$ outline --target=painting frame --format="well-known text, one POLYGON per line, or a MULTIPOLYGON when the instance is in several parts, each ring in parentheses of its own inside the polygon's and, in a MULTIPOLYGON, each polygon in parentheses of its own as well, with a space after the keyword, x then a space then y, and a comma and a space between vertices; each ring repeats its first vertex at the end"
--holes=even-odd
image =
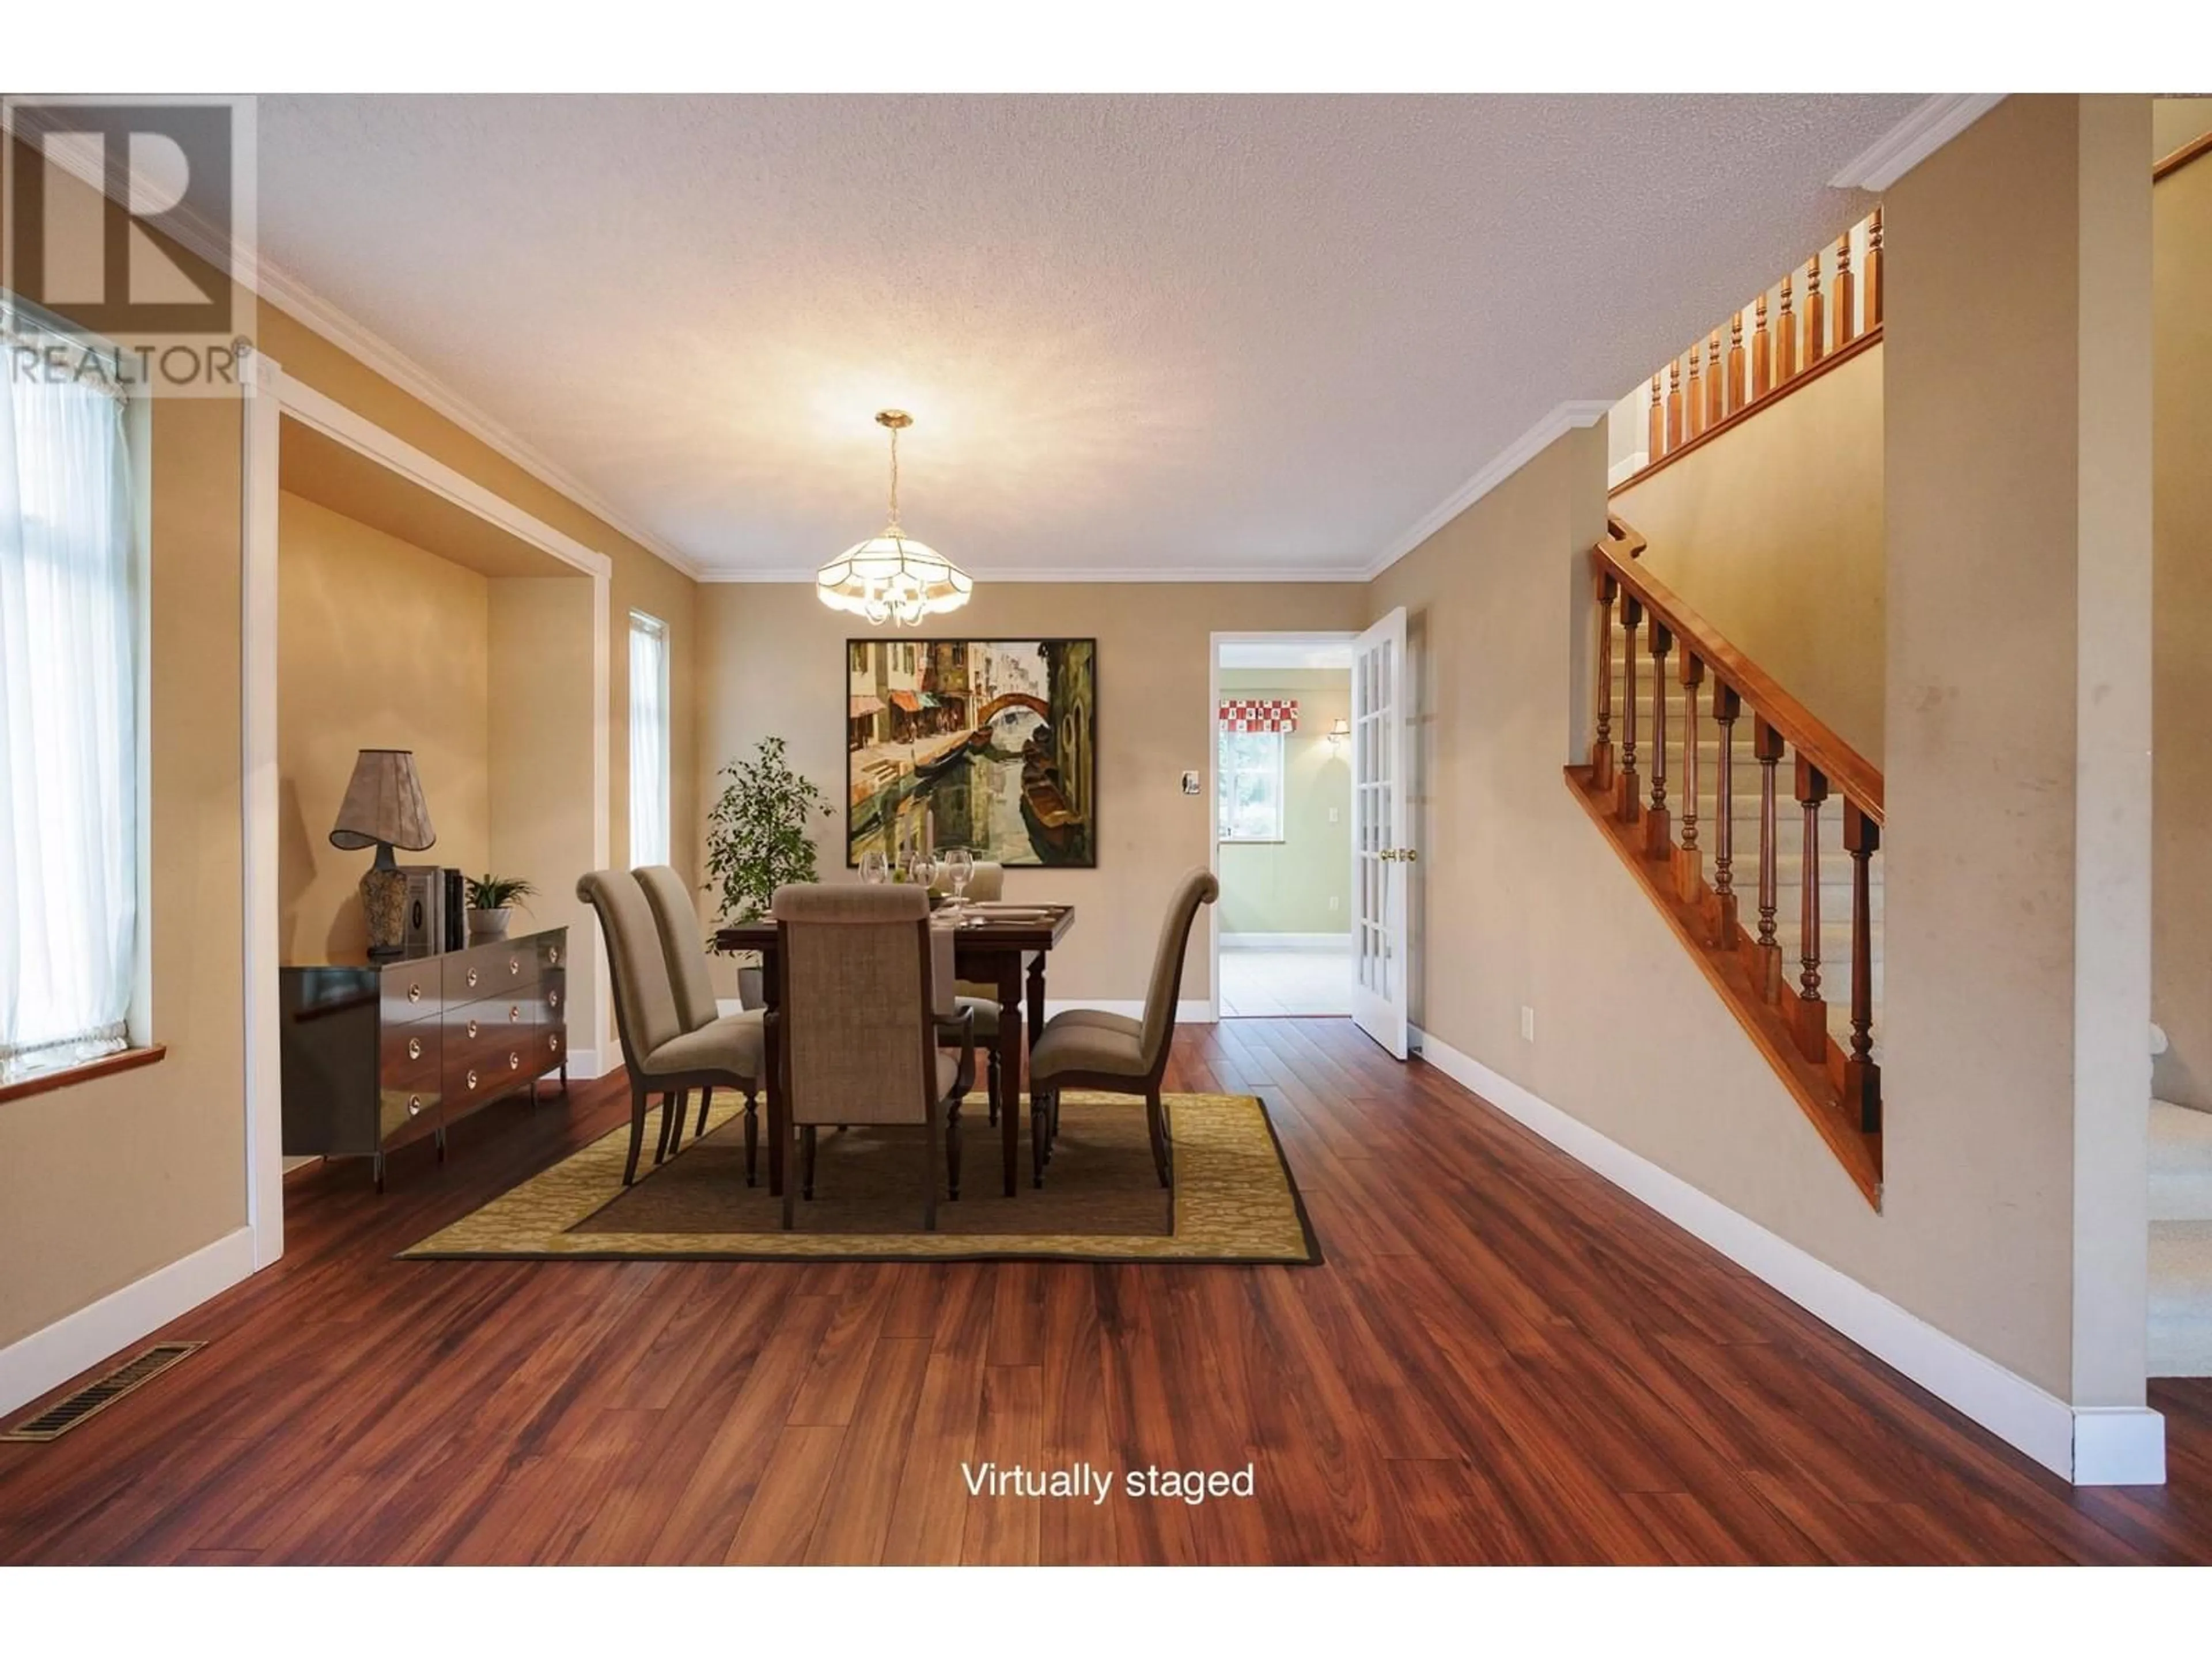
POLYGON ((891 852, 915 834, 917 813, 926 817, 938 852, 966 845, 977 857, 1018 868, 1095 869, 1099 864, 1097 640, 1094 635, 848 635, 840 644, 846 687, 845 866, 854 870, 872 847, 891 852), (939 808, 962 799, 960 784, 945 775, 969 775, 952 750, 955 733, 963 736, 970 755, 1018 771, 1014 793, 1023 834, 1015 839, 1010 812, 984 829, 963 829, 973 808, 946 814, 939 808), (1041 659, 1034 672, 1042 684, 993 699, 1011 705, 981 725, 966 678, 983 663, 1010 663, 1006 647, 1033 649, 1041 659), (891 693, 912 691, 939 707, 950 652, 961 651, 960 714, 933 720, 935 730, 917 731, 898 717, 924 712, 890 707, 891 693), (1024 706, 1038 716, 1018 747, 990 734, 998 721, 1018 719, 1024 706), (897 670, 910 685, 890 687, 890 653, 902 647, 916 654, 897 670), (938 690, 922 695, 922 685, 935 674, 938 690))

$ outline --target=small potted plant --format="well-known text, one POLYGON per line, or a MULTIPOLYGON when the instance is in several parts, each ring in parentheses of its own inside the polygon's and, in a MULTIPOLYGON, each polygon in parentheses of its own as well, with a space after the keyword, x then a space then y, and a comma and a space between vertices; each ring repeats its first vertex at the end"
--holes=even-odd
POLYGON ((488 873, 479 878, 466 879, 468 933, 474 939, 498 939, 507 936, 511 911, 520 901, 536 896, 535 887, 526 880, 499 877, 488 873))
MULTIPOLYGON (((808 832, 811 817, 830 816, 834 808, 818 787, 788 765, 785 739, 771 737, 760 739, 754 755, 726 766, 720 775, 729 781, 708 813, 707 890, 716 897, 723 921, 740 925, 766 915, 777 887, 788 884, 813 882, 818 878, 816 847, 808 832)), ((760 969, 755 961, 739 966, 739 994, 746 1007, 762 1006, 760 969)))

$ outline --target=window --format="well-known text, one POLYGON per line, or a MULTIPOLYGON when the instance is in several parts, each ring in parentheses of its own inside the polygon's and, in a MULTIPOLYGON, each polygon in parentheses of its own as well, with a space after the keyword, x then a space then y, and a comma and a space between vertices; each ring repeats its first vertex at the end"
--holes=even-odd
POLYGON ((1217 787, 1219 839, 1225 842, 1278 841, 1284 839, 1284 734, 1278 731, 1236 731, 1225 723, 1219 727, 1217 787))
POLYGON ((633 611, 630 617, 629 656, 629 862, 635 866, 670 863, 670 751, 668 641, 666 624, 653 617, 633 611))
POLYGON ((13 349, 24 340, 0 324, 0 348, 17 368, 0 389, 0 1084, 86 1061, 126 1047, 139 952, 138 632, 134 526, 124 402, 103 386, 45 380, 23 369, 13 349))

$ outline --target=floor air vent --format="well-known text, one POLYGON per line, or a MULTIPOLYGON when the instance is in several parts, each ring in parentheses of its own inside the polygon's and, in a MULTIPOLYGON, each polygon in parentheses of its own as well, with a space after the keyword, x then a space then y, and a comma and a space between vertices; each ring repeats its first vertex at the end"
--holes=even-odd
POLYGON ((0 1442, 51 1442, 167 1370, 204 1345, 198 1342, 160 1343, 30 1419, 0 1433, 0 1442))

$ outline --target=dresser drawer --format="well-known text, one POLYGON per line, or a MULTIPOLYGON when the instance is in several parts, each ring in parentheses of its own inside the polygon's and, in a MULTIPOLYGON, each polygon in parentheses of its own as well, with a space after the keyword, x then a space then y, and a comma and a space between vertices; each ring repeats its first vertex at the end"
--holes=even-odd
POLYGON ((459 1058, 448 1060, 445 1080, 447 1116, 458 1116, 519 1085, 540 1069, 532 1064, 532 1034, 526 1030, 501 1042, 482 1042, 459 1058))
POLYGON ((442 1095, 441 1062, 434 1040, 423 1058, 386 1066, 380 1073, 378 1139, 380 1145, 392 1145, 428 1132, 438 1124, 442 1095))
POLYGON ((507 995, 536 985, 538 975, 538 955, 531 944, 526 941, 512 944, 503 942, 471 947, 448 956, 444 961, 443 994, 448 1003, 456 1005, 507 995))
POLYGON ((564 969, 568 964, 568 946, 567 931, 563 928, 541 933, 531 941, 542 977, 553 969, 564 969))
POLYGON ((540 1024, 553 1026, 564 1024, 568 1017, 568 995, 565 969, 550 969, 543 971, 536 991, 534 1017, 540 1024))
POLYGON ((441 962, 434 957, 422 961, 386 967, 380 972, 380 1018, 386 1027, 438 1017, 443 1006, 441 962))
POLYGON ((476 1044, 495 1044, 526 1031, 541 1018, 539 1004, 533 987, 507 996, 498 996, 447 1007, 443 1022, 445 1038, 457 1054, 473 1051, 476 1044))

